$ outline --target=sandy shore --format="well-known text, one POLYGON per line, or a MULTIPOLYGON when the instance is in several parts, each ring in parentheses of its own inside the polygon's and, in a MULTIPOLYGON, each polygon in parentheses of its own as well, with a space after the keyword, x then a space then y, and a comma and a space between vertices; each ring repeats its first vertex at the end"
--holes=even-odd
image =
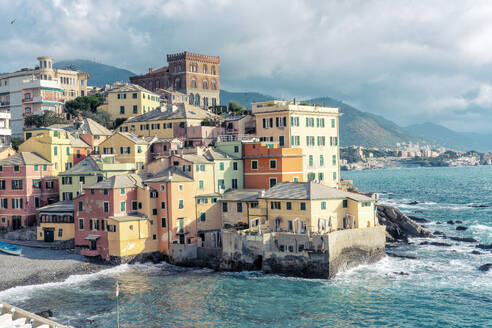
POLYGON ((87 261, 85 257, 65 250, 56 250, 25 247, 23 247, 23 255, 20 257, 0 253, 0 291, 8 289, 13 287, 46 283, 49 282, 62 281, 71 275, 76 274, 93 273, 109 267, 106 265, 94 264, 87 261))

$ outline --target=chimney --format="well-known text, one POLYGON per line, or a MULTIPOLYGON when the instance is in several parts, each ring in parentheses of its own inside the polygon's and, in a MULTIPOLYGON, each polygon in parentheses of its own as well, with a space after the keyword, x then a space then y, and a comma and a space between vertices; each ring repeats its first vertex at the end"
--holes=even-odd
POLYGON ((148 70, 149 73, 152 73, 153 72, 153 68, 151 66, 148 70))

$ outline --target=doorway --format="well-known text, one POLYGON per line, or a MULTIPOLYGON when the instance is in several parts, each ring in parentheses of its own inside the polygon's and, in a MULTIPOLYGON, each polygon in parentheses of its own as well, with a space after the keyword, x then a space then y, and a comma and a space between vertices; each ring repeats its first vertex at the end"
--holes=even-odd
POLYGON ((21 228, 22 224, 22 221, 21 216, 12 216, 12 228, 13 230, 17 230, 21 228))
POLYGON ((55 230, 54 228, 45 228, 44 231, 44 241, 47 242, 54 242, 54 238, 55 230))

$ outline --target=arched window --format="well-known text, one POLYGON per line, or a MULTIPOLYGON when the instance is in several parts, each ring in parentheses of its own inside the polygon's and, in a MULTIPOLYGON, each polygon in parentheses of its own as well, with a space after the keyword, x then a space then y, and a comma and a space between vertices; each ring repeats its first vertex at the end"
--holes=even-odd
POLYGON ((212 66, 211 69, 211 74, 214 75, 216 74, 216 71, 215 66, 212 66))
POLYGON ((208 73, 208 69, 207 65, 204 65, 203 68, 203 73, 206 74, 208 73))
POLYGON ((197 87, 197 83, 195 78, 192 78, 192 86, 190 87, 195 88, 197 87))
POLYGON ((205 80, 203 82, 203 89, 208 89, 208 82, 209 81, 205 80))
POLYGON ((200 97, 198 93, 195 95, 195 104, 196 106, 200 106, 200 97))
POLYGON ((193 105, 194 103, 194 95, 191 93, 190 92, 189 99, 189 104, 193 105))
POLYGON ((181 83, 179 78, 175 80, 175 89, 179 89, 181 87, 181 83))
POLYGON ((216 81, 211 81, 211 86, 212 90, 217 90, 216 83, 216 81))

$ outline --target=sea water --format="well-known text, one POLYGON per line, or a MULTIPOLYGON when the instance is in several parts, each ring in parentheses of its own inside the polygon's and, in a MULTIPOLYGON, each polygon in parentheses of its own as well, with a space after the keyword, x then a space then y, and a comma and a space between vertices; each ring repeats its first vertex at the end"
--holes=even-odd
MULTIPOLYGON (((410 244, 387 249, 394 253, 417 256, 417 260, 387 257, 375 264, 361 266, 340 274, 333 280, 313 280, 263 274, 259 272, 219 273, 206 269, 176 267, 165 263, 157 265, 149 264, 123 265, 90 275, 71 276, 65 282, 14 288, 0 293, 0 299, 31 311, 53 309, 58 322, 78 327, 116 327, 117 310, 114 285, 118 280, 121 286, 119 299, 120 327, 492 327, 492 272, 482 272, 477 269, 481 264, 492 263, 492 252, 475 248, 477 243, 468 244, 437 238, 436 241, 451 243, 450 247, 418 245, 423 240, 412 239, 410 244), (472 254, 472 250, 479 250, 482 254, 472 254)), ((363 191, 381 192, 381 202, 396 205, 406 213, 428 219, 427 228, 433 231, 440 230, 449 236, 472 237, 484 244, 492 242, 492 166, 482 167, 393 169, 355 172, 344 172, 343 177, 352 180, 363 191), (461 220, 468 231, 456 231, 456 225, 446 224, 448 220, 461 220), (472 205, 490 206, 478 208, 472 205)))

